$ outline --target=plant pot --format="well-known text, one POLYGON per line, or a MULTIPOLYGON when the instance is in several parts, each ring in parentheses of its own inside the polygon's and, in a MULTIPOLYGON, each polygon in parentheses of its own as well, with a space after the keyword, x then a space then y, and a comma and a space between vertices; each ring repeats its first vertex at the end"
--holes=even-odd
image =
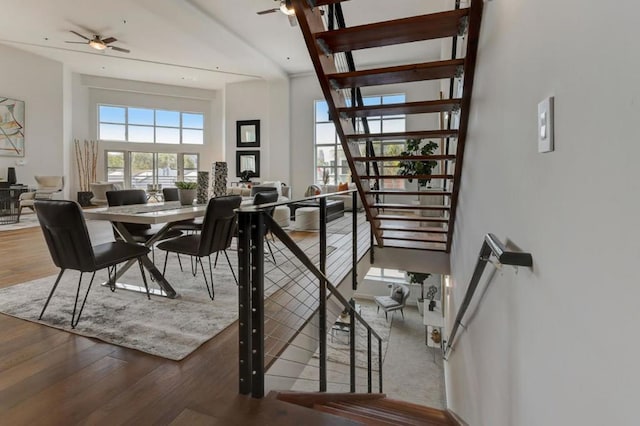
POLYGON ((195 189, 180 189, 179 191, 180 201, 181 205, 193 205, 194 199, 196 198, 196 194, 197 190, 195 189))
POLYGON ((93 197, 93 193, 90 191, 79 191, 77 194, 77 200, 80 205, 80 206, 85 207, 91 206, 91 202, 90 201, 93 197))

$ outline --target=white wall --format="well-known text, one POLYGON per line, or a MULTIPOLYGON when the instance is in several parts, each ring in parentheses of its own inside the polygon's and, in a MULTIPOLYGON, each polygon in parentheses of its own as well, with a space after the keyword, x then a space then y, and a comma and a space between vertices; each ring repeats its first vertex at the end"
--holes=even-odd
POLYGON ((16 167, 17 178, 19 183, 35 185, 34 175, 64 175, 63 141, 64 137, 63 80, 63 67, 61 63, 47 59, 0 44, 0 55, 2 62, 0 69, 0 96, 12 98, 25 101, 25 157, 0 157, 0 177, 6 180, 8 167, 16 167), (15 165, 17 160, 25 160, 26 164, 22 166, 15 165))
POLYGON ((473 270, 484 234, 489 232, 533 255, 533 269, 505 267, 494 275, 478 309, 462 333, 446 367, 448 405, 471 425, 637 425, 637 388, 640 375, 638 329, 640 235, 637 224, 640 212, 637 160, 640 156, 637 122, 640 115, 640 87, 633 72, 640 68, 640 55, 628 49, 628 41, 637 39, 639 3, 628 0, 611 2, 498 0, 485 4, 473 100, 452 257, 454 313, 462 299, 473 270), (537 154, 536 127, 537 103, 550 94, 555 96, 556 151, 552 153, 537 154))
POLYGON ((260 120, 260 147, 243 149, 240 151, 253 150, 260 150, 260 177, 254 178, 255 181, 278 180, 291 186, 290 157, 290 134, 289 123, 290 117, 289 94, 289 81, 284 79, 265 81, 254 81, 227 85, 225 91, 225 157, 228 164, 229 182, 239 181, 236 172, 236 121, 243 120, 260 120))

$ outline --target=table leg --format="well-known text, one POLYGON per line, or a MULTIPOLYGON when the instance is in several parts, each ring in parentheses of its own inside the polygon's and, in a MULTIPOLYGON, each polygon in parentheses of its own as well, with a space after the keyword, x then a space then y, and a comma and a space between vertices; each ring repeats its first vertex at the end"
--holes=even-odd
MULTIPOLYGON (((151 260, 147 255, 142 258, 142 263, 145 268, 153 277, 162 290, 149 289, 149 292, 153 294, 167 297, 172 299, 179 297, 177 293, 151 260)), ((124 283, 118 283, 117 280, 132 266, 138 261, 134 259, 129 261, 119 268, 115 277, 116 283, 115 287, 138 292, 146 293, 146 288, 142 286, 138 286, 124 283)), ((125 241, 134 244, 138 244, 122 223, 112 223, 112 225, 125 241)), ((161 239, 163 234, 169 229, 171 224, 166 224, 150 239, 144 245, 150 247, 157 241, 161 239)), ((107 282, 102 285, 108 285, 107 282)))

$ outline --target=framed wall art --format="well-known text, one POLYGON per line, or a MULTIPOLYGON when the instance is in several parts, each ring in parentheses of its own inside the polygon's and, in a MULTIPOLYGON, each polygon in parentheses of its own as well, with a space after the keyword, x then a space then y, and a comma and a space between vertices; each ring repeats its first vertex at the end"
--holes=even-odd
POLYGON ((25 123, 25 102, 5 97, 0 97, 0 156, 24 157, 25 153, 24 125, 25 123))
POLYGON ((242 172, 247 171, 251 171, 251 177, 260 177, 260 151, 236 151, 236 177, 242 177, 242 172))
POLYGON ((239 148, 245 148, 260 147, 260 120, 246 120, 242 121, 237 121, 236 124, 237 138, 237 142, 236 146, 239 148))

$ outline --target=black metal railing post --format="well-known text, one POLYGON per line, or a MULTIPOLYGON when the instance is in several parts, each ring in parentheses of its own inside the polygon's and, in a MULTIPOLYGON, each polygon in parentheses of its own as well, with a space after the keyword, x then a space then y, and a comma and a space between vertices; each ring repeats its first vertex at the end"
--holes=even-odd
POLYGON ((357 191, 353 191, 352 194, 352 273, 351 271, 352 278, 352 289, 357 291, 357 271, 358 255, 357 250, 358 238, 357 207, 358 195, 357 191))
POLYGON ((350 331, 350 392, 356 392, 356 336, 355 329, 356 331, 355 322, 356 319, 355 314, 355 301, 356 300, 352 299, 348 302, 351 306, 350 313, 350 321, 349 325, 350 331))
POLYGON ((367 335, 367 385, 368 393, 372 393, 372 335, 370 330, 368 330, 367 335))
POLYGON ((253 214, 251 225, 251 340, 251 381, 252 397, 261 399, 264 395, 264 375, 265 371, 264 366, 264 245, 265 227, 264 212, 259 211, 253 214))
POLYGON ((379 384, 379 393, 383 393, 383 380, 382 365, 383 361, 382 348, 382 340, 378 338, 378 352, 379 384))
MULTIPOLYGON (((326 338, 327 332, 326 328, 327 324, 326 304, 327 294, 326 290, 327 288, 325 278, 319 279, 319 351, 320 355, 319 360, 319 388, 320 392, 326 392, 327 388, 326 360, 327 356, 327 345, 326 338)), ((320 218, 319 233, 320 271, 326 276, 327 236, 326 227, 327 223, 326 198, 322 197, 319 201, 320 218)))
POLYGON ((370 259, 370 264, 374 264, 375 260, 374 245, 374 232, 373 223, 372 225, 370 221, 370 251, 369 255, 370 259))
POLYGON ((238 217, 239 222, 238 231, 238 277, 239 279, 238 288, 239 336, 238 340, 239 344, 239 393, 245 395, 251 393, 251 318, 251 294, 250 290, 251 282, 251 214, 239 212, 238 217))

